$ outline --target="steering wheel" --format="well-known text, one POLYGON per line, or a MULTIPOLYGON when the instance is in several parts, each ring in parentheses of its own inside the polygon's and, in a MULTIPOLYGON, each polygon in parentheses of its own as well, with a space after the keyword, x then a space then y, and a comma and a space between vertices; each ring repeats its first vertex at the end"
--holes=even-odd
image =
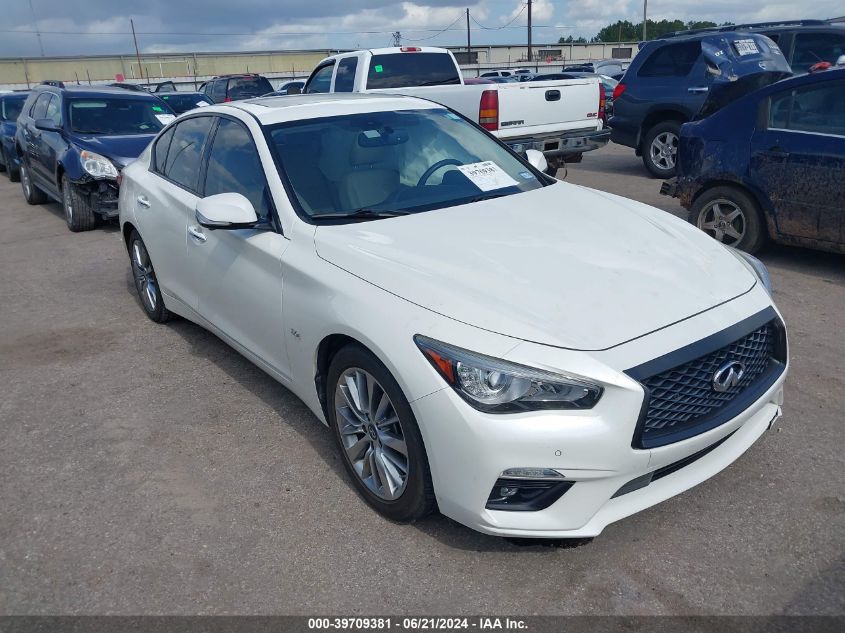
POLYGON ((430 166, 422 175, 418 181, 417 186, 423 186, 432 175, 440 168, 450 165, 454 165, 459 166, 464 164, 460 161, 452 158, 448 158, 439 161, 430 166))

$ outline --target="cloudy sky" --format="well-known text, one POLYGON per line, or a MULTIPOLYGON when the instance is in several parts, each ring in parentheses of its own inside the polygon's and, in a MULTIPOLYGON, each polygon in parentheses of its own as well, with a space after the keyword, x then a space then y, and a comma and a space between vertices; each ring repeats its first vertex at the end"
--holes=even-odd
MULTIPOLYGON (((400 30, 403 43, 446 45, 464 43, 466 38, 464 8, 470 8, 473 44, 524 42, 526 18, 525 0, 39 0, 4 0, 3 20, 0 24, 0 57, 40 56, 37 30, 41 31, 41 44, 46 55, 133 53, 129 18, 134 20, 142 52, 241 50, 292 48, 348 48, 390 45, 392 31, 400 30)), ((650 0, 649 18, 740 22, 779 19, 837 17, 845 12, 842 0, 817 0, 802 7, 793 0, 650 0)), ((602 26, 620 19, 640 21, 643 0, 534 0, 534 40, 538 43, 555 42, 561 36, 593 36, 602 26)))

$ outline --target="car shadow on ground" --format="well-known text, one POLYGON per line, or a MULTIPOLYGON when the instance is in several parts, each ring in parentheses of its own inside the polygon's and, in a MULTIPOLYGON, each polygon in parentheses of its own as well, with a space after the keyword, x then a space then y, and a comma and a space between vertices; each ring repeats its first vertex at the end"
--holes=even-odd
MULTIPOLYGON (((214 364, 233 380, 262 401, 278 414, 278 422, 287 425, 310 444, 318 456, 328 465, 335 476, 333 485, 352 487, 351 483, 341 461, 329 429, 319 421, 299 398, 212 333, 198 325, 180 317, 176 317, 166 326, 186 341, 194 355, 214 364)), ((570 548, 586 544, 590 539, 508 539, 482 534, 464 526, 438 513, 408 526, 398 525, 399 529, 414 528, 449 547, 468 551, 487 552, 513 551, 523 549, 536 551, 552 548, 570 548)), ((125 273, 125 286, 139 310, 143 309, 137 294, 131 271, 127 265, 125 273)))
POLYGON ((841 254, 810 249, 768 243, 756 256, 768 266, 774 268, 781 268, 800 273, 811 274, 815 277, 832 283, 841 284, 845 283, 845 254, 841 254))
MULTIPOLYGON (((66 222, 63 206, 59 203, 54 201, 50 201, 39 205, 34 205, 45 209, 58 218, 62 220, 63 223, 66 222)), ((107 220, 98 225, 94 230, 101 231, 108 233, 113 233, 119 231, 119 227, 116 219, 107 220)))

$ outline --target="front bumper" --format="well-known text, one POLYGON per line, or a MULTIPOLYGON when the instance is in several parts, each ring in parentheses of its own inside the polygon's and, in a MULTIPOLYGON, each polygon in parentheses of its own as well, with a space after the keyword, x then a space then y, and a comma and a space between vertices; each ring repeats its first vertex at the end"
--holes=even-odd
POLYGON ((606 392, 595 408, 587 411, 547 411, 506 415, 487 414, 474 410, 449 387, 411 402, 423 433, 440 512, 469 527, 490 535, 543 538, 577 538, 597 536, 607 525, 670 498, 714 476, 743 454, 780 416, 786 370, 743 411, 716 427, 684 440, 646 450, 631 446, 645 394, 639 383, 610 367, 630 367, 661 351, 667 352, 692 331, 721 330, 747 306, 756 311, 765 300, 763 292, 735 300, 735 305, 722 311, 722 318, 707 313, 611 351, 587 354, 581 366, 573 364, 579 353, 523 343, 508 354, 508 360, 527 363, 530 357, 540 367, 565 366, 602 382, 606 392), (485 508, 495 483, 505 470, 515 468, 552 469, 574 484, 549 506, 535 511, 504 511, 485 508))
POLYGON ((80 188, 83 195, 87 196, 94 212, 105 219, 112 219, 118 217, 118 207, 119 191, 117 183, 112 180, 88 180, 81 183, 77 183, 80 188))
POLYGON ((660 194, 674 198, 678 198, 682 206, 689 209, 698 191, 701 191, 701 185, 696 181, 684 178, 677 177, 664 181, 661 185, 660 194))
POLYGON ((517 153, 523 153, 530 149, 541 151, 548 158, 564 157, 568 155, 578 154, 600 148, 606 145, 610 139, 610 130, 606 128, 598 130, 583 130, 540 137, 505 139, 501 140, 517 153))

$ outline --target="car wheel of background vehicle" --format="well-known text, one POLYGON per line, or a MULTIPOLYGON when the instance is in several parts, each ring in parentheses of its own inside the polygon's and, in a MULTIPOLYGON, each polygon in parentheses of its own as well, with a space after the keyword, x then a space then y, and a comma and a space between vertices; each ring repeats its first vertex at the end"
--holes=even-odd
POLYGON ((0 172, 4 172, 8 170, 8 166, 9 162, 8 161, 4 150, 0 146, 0 172))
POLYGON ((143 241, 137 231, 133 229, 129 241, 129 253, 134 281, 142 305, 148 317, 155 322, 163 323, 171 319, 171 314, 165 306, 154 269, 143 241))
POLYGON ((435 510, 435 500, 428 462, 421 435, 410 405, 390 372, 372 353, 357 345, 348 345, 340 350, 331 362, 327 378, 329 422, 345 467, 362 497, 381 514, 396 521, 411 522, 421 518, 435 510))
POLYGON ((12 158, 10 158, 8 154, 4 155, 7 175, 11 182, 18 182, 20 179, 20 168, 16 166, 12 158))
POLYGON ((92 206, 86 196, 80 194, 76 186, 70 182, 67 176, 62 176, 62 196, 63 208, 68 228, 74 232, 88 231, 96 227, 99 223, 99 217, 94 212, 92 206))
POLYGON ((648 171, 657 178, 666 179, 675 175, 678 144, 681 123, 674 121, 665 121, 656 125, 649 129, 644 138, 641 152, 644 164, 648 171))
POLYGON ((733 187, 719 186, 706 191, 695 200, 690 211, 689 221, 709 235, 724 244, 751 253, 760 249, 766 238, 764 222, 757 204, 747 193, 733 187))
POLYGON ((24 160, 20 166, 21 182, 24 197, 27 203, 31 205, 37 205, 45 203, 48 200, 46 194, 33 184, 30 175, 30 169, 24 160))

